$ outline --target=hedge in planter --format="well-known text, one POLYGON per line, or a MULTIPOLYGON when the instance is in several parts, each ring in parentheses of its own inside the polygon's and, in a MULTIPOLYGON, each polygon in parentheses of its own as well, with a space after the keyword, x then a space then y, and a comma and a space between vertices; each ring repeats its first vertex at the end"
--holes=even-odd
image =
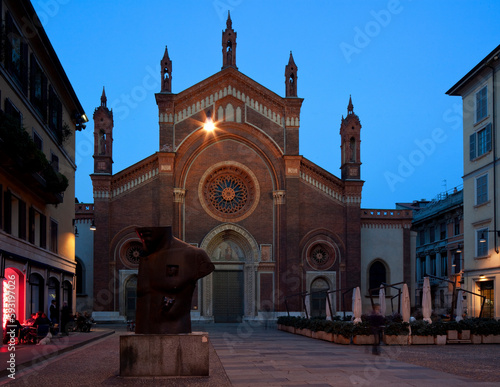
POLYGON ((434 336, 431 324, 430 324, 425 321, 421 320, 419 321, 415 321, 410 324, 411 328, 411 344, 434 344, 434 336))

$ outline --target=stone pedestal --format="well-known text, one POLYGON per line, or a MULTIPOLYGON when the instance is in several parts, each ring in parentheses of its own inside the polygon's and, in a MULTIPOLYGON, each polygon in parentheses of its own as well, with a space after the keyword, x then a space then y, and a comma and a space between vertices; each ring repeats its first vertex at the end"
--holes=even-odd
POLYGON ((189 334, 170 335, 166 334, 136 334, 120 336, 120 376, 129 377, 168 376, 209 376, 209 353, 208 332, 194 332, 189 334))

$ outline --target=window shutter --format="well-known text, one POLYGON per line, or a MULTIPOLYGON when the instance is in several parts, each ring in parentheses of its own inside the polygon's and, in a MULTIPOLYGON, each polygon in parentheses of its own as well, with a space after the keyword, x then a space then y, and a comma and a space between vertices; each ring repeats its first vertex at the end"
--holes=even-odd
POLYGON ((476 158, 476 135, 474 132, 471 136, 470 134, 470 160, 472 160, 476 158))
POLYGON ((10 72, 12 69, 12 45, 10 40, 8 37, 11 32, 12 34, 13 27, 13 23, 12 18, 9 12, 6 12, 5 17, 5 40, 4 38, 5 45, 4 49, 5 49, 4 55, 5 61, 5 66, 10 72))
POLYGON ((19 209, 18 207, 18 217, 19 215, 18 224, 18 234, 20 239, 26 240, 26 204, 24 201, 20 200, 18 202, 19 209))
POLYGON ((11 233, 12 213, 11 214, 12 209, 11 202, 11 192, 7 190, 4 194, 4 231, 10 234, 11 233))
POLYGON ((22 42, 21 45, 21 83, 23 92, 27 97, 28 91, 28 67, 29 69, 28 62, 28 47, 27 43, 22 42))
POLYGON ((29 221, 28 236, 28 241, 33 244, 35 243, 35 211, 32 206, 29 209, 29 213, 28 217, 29 217, 28 223, 29 221))
POLYGON ((485 128, 486 136, 486 140, 485 138, 486 144, 486 152, 487 152, 491 151, 492 147, 492 125, 490 122, 485 128))
POLYGON ((40 247, 42 248, 46 248, 47 233, 46 216, 42 214, 40 214, 40 247))

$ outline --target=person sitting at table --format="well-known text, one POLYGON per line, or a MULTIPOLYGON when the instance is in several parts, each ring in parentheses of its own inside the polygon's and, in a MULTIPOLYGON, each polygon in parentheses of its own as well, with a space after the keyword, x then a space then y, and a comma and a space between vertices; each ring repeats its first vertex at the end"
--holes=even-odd
POLYGON ((30 318, 27 319, 23 325, 28 326, 32 326, 36 319, 36 314, 34 313, 32 313, 30 317, 30 318))
POLYGON ((46 314, 41 311, 39 311, 38 313, 37 311, 37 316, 32 326, 34 327, 38 327, 40 325, 51 325, 51 321, 48 318, 46 314))
POLYGON ((15 314, 12 314, 10 318, 8 319, 7 319, 5 328, 4 333, 5 331, 4 338, 4 345, 8 342, 10 337, 9 332, 13 328, 15 333, 14 337, 18 338, 19 343, 20 342, 22 337, 22 331, 23 327, 17 319, 15 314))

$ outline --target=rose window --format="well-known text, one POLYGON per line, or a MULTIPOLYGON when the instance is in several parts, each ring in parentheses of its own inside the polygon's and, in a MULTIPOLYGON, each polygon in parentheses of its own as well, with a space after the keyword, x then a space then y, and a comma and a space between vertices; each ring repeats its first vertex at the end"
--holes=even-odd
POLYGON ((125 253, 125 256, 128 262, 134 265, 138 265, 139 263, 140 257, 143 256, 144 252, 143 248, 141 243, 137 242, 138 243, 131 243, 129 247, 127 249, 125 253))
POLYGON ((313 250, 313 251, 311 255, 311 259, 317 264, 321 266, 325 264, 328 260, 329 256, 327 251, 325 251, 322 247, 318 247, 313 250))
POLYGON ((236 213, 244 207, 248 199, 248 189, 242 180, 236 176, 225 175, 217 178, 210 184, 209 191, 209 200, 214 208, 221 213, 230 214, 236 213))
POLYGON ((224 164, 218 166, 206 172, 200 186, 200 199, 203 207, 214 217, 222 221, 236 221, 248 215, 256 205, 258 194, 258 186, 252 177, 251 173, 235 165, 224 164))
POLYGON ((326 244, 319 244, 317 243, 311 247, 306 257, 308 262, 311 267, 317 270, 326 270, 330 268, 335 262, 335 251, 326 244))

